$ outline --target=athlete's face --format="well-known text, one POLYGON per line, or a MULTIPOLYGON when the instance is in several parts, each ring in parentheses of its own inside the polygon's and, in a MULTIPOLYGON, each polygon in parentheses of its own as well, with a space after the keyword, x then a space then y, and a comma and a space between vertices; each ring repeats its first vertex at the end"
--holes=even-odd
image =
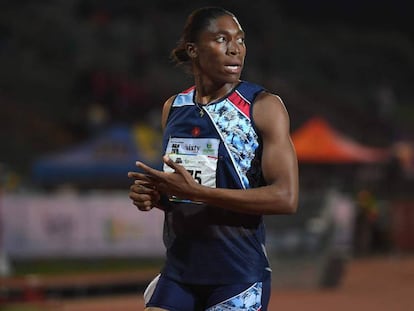
POLYGON ((246 53, 246 49, 244 41, 244 33, 236 18, 228 15, 224 15, 212 21, 209 26, 200 34, 197 42, 190 47, 190 51, 194 60, 194 74, 208 79, 214 83, 234 83, 239 81, 243 66, 246 53))

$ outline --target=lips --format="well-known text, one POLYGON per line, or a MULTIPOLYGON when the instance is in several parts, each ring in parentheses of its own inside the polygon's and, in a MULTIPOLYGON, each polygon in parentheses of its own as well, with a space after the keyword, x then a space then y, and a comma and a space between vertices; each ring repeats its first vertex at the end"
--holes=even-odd
POLYGON ((226 71, 230 73, 240 73, 242 68, 243 67, 239 64, 229 64, 224 66, 226 71))

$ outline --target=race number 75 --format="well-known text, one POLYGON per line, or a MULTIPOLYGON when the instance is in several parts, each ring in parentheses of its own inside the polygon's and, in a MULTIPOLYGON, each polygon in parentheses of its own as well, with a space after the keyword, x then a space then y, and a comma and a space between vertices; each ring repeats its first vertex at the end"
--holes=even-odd
POLYGON ((200 184, 202 184, 202 181, 200 176, 202 172, 200 171, 202 170, 187 170, 194 179, 200 184))

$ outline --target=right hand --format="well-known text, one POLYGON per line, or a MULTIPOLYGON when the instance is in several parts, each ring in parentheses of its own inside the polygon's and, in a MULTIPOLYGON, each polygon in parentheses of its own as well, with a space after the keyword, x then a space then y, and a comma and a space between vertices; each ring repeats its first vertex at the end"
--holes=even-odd
POLYGON ((160 193, 156 189, 154 184, 147 180, 141 179, 142 174, 134 172, 129 172, 128 177, 135 179, 133 184, 130 187, 129 197, 133 202, 133 203, 139 210, 144 211, 148 211, 155 207, 159 207, 160 193))

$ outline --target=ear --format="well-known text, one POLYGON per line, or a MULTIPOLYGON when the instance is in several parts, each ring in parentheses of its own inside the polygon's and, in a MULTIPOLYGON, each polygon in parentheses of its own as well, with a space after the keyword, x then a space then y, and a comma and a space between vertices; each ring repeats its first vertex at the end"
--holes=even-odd
POLYGON ((186 46, 186 51, 189 57, 192 59, 196 58, 198 56, 197 49, 196 45, 193 43, 187 43, 186 46))

